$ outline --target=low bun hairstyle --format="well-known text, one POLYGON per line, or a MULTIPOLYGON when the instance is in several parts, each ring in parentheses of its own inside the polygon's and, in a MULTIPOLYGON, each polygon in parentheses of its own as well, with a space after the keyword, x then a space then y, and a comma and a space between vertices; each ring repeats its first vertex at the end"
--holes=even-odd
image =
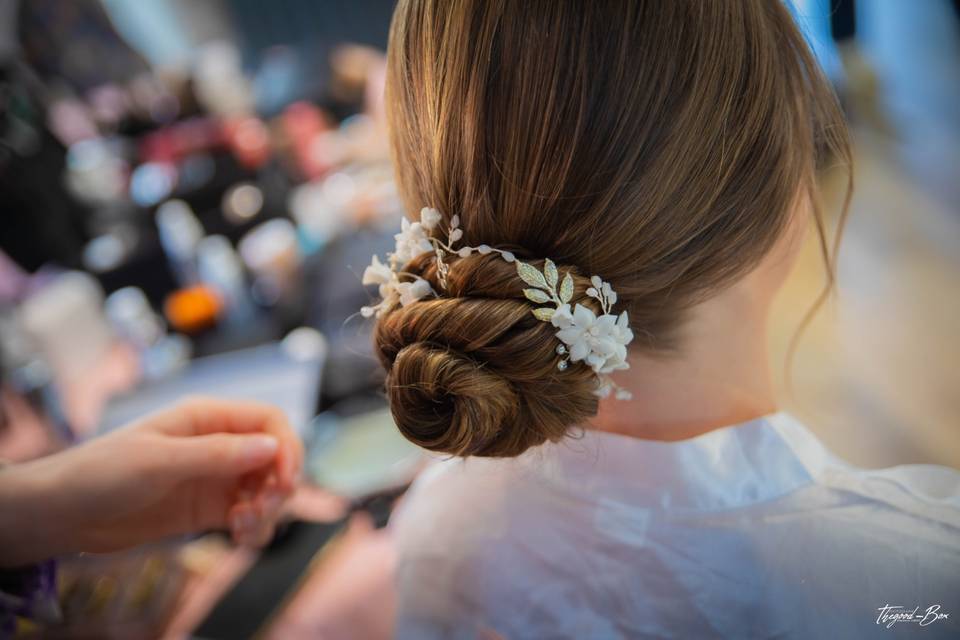
MULTIPOLYGON (((588 367, 572 366, 562 371, 557 368, 555 328, 533 316, 515 267, 496 256, 475 254, 467 258, 451 258, 446 290, 440 288, 432 256, 425 256, 407 266, 406 270, 427 279, 435 291, 444 291, 444 295, 391 310, 376 323, 375 341, 380 359, 388 373, 386 387, 392 412, 399 429, 411 441, 427 449, 456 455, 515 456, 534 445, 563 437, 569 425, 589 418, 597 411, 596 377, 588 367)), ((593 300, 583 294, 589 284, 578 276, 575 280, 574 302, 593 307, 593 300)))
MULTIPOLYGON (((680 348, 686 311, 752 270, 786 228, 799 195, 809 196, 829 273, 833 268, 816 195, 815 171, 826 157, 850 163, 846 129, 835 99, 786 7, 777 0, 399 0, 391 26, 385 101, 399 189, 408 213, 433 206, 443 213, 442 229, 459 214, 466 245, 486 244, 515 252, 518 258, 540 267, 545 257, 576 276, 576 302, 585 302, 586 275, 597 274, 613 285, 637 335, 634 348, 667 355, 680 348)), ((544 441, 560 439, 572 425, 582 425, 597 411, 596 378, 586 365, 557 369, 555 328, 534 318, 513 265, 494 255, 451 256, 448 287, 440 288, 431 256, 420 257, 402 270, 426 278, 439 295, 388 310, 377 319, 374 347, 388 373, 386 389, 395 420, 406 437, 427 449, 458 455, 513 456, 544 441)))

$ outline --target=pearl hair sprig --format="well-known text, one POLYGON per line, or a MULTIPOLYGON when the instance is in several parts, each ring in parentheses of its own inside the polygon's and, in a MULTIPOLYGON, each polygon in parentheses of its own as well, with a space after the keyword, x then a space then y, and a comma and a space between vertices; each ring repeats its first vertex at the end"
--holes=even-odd
POLYGON ((362 280, 363 285, 378 285, 381 300, 377 305, 361 307, 362 317, 382 316, 396 305, 407 306, 435 293, 429 282, 419 276, 402 270, 408 262, 426 253, 435 254, 438 282, 444 290, 448 285, 449 266, 444 259, 451 254, 465 259, 474 253, 484 255, 495 253, 508 263, 515 264, 518 275, 528 287, 523 290, 524 296, 536 306, 531 312, 538 320, 551 323, 557 329, 556 336, 562 344, 557 345, 558 370, 565 371, 571 363, 583 362, 597 374, 599 382, 596 393, 603 398, 613 393, 617 399, 630 399, 630 393, 616 385, 608 376, 611 372, 628 369, 627 347, 633 339, 626 310, 617 315, 612 310, 617 301, 617 294, 609 284, 596 275, 591 277, 591 285, 586 291, 586 295, 597 300, 602 311, 599 315, 581 304, 570 305, 574 291, 574 281, 569 271, 561 278, 556 265, 549 259, 545 259, 542 271, 517 259, 513 253, 485 245, 455 247, 463 236, 459 216, 454 215, 447 230, 447 244, 431 235, 439 226, 443 216, 436 208, 423 207, 418 223, 402 219, 401 232, 395 235, 395 248, 383 264, 376 255, 364 272, 362 280))

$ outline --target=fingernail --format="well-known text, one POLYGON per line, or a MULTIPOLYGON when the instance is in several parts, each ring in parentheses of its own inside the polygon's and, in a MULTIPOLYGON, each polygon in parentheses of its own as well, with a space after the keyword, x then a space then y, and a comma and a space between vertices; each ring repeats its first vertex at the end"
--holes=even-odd
POLYGON ((250 511, 242 511, 234 516, 232 522, 232 527, 235 532, 248 532, 254 530, 257 525, 257 519, 255 514, 250 511))
POLYGON ((278 447, 278 442, 274 437, 263 435, 250 436, 245 437, 241 449, 241 455, 248 460, 264 460, 276 454, 278 447))

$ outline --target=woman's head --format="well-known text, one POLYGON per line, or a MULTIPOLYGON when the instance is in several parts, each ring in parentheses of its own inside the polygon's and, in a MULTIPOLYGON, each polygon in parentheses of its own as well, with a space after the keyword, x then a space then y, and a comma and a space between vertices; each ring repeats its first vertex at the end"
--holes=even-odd
MULTIPOLYGON (((400 0, 392 24, 388 65, 387 106, 400 190, 410 212, 429 205, 461 218, 465 242, 507 248, 529 262, 548 257, 577 274, 598 274, 614 286, 637 334, 636 348, 663 353, 681 349, 685 312, 753 270, 786 230, 798 201, 813 201, 815 170, 825 148, 846 153, 845 131, 836 103, 785 6, 773 0, 596 1, 400 0)), ((514 269, 491 255, 453 259, 447 290, 438 288, 432 260, 416 261, 405 270, 424 276, 442 296, 393 310, 378 320, 375 344, 388 373, 387 388, 395 420, 407 438, 430 449, 465 455, 510 456, 546 440, 555 440, 597 412, 591 371, 580 365, 557 371, 552 327, 533 318, 514 269)), ((577 298, 585 302, 586 281, 578 275, 577 298)))

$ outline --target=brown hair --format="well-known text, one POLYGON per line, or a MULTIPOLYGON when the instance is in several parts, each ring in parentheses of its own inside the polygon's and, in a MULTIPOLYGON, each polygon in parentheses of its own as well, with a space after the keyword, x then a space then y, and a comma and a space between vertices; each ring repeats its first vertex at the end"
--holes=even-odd
MULTIPOLYGON (((410 212, 428 205, 461 217, 465 242, 509 249, 533 265, 546 256, 577 275, 576 301, 586 304, 584 275, 597 274, 610 281, 630 315, 638 348, 659 352, 675 350, 685 311, 754 268, 784 230, 797 194, 806 190, 815 203, 815 170, 829 152, 849 160, 845 126, 834 97, 788 11, 778 0, 595 0, 399 0, 392 24, 388 58, 387 105, 399 187, 410 212)), ((493 255, 452 259, 448 288, 439 288, 432 259, 419 259, 404 269, 428 279, 441 296, 394 309, 377 321, 375 348, 388 372, 386 386, 394 419, 406 437, 425 448, 460 455, 512 456, 546 440, 555 440, 596 413, 595 379, 587 366, 556 369, 554 328, 533 318, 514 268, 493 255)), ((814 209, 824 255, 830 265, 820 207, 814 209)))

